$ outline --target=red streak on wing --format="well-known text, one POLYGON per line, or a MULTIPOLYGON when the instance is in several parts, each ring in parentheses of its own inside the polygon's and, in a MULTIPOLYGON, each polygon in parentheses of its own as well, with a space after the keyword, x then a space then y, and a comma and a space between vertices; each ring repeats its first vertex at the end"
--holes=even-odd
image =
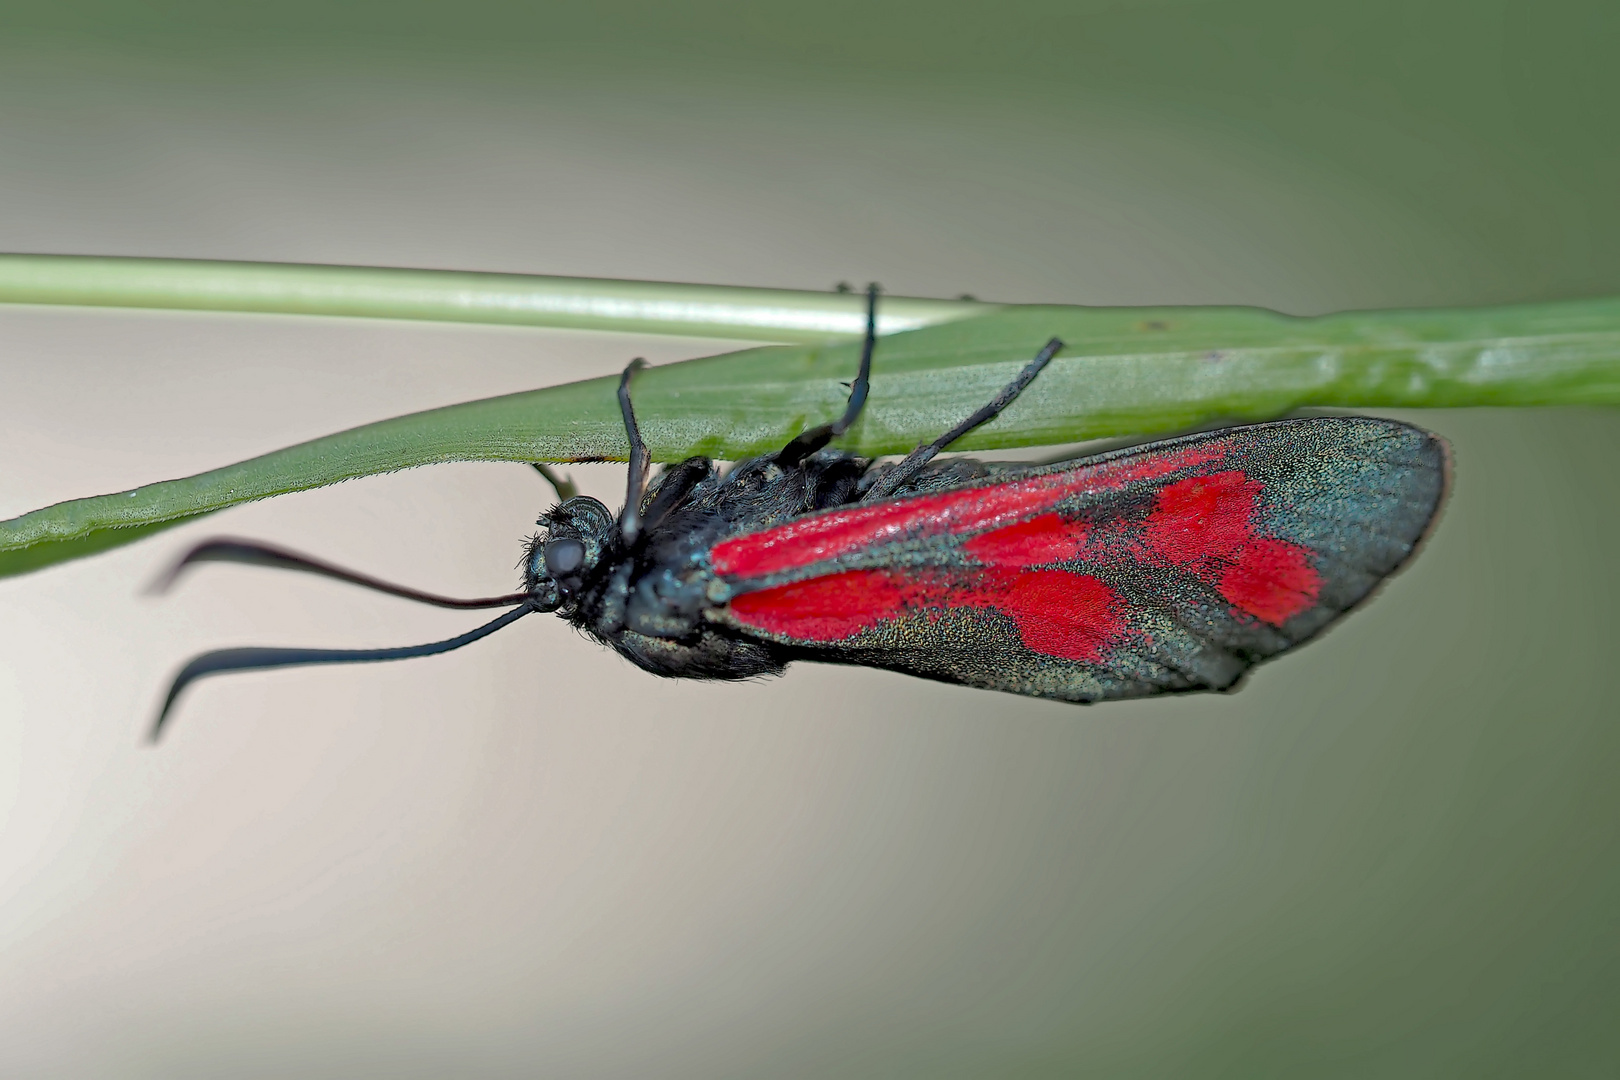
POLYGON ((919 580, 897 572, 881 570, 854 570, 779 586, 737 596, 729 603, 732 616, 741 623, 770 633, 820 642, 846 640, 886 619, 897 617, 910 607, 930 606, 938 593, 919 580))
POLYGON ((973 533, 1039 514, 1072 495, 1110 489, 1223 459, 1231 447, 1224 439, 1175 451, 1081 467, 1055 473, 811 515, 772 528, 722 541, 710 551, 714 571, 730 578, 757 577, 803 567, 882 544, 918 536, 973 533))
POLYGON ((1264 486, 1235 470, 1180 481, 1162 488, 1142 533, 1148 554, 1185 569, 1217 587, 1222 596, 1246 613, 1276 626, 1314 604, 1320 593, 1321 577, 1308 561, 1309 549, 1279 538, 1258 536, 1253 523, 1256 501, 1264 486))
POLYGON ((739 623, 773 634, 815 642, 839 642, 908 612, 960 608, 995 609, 1011 617, 1024 644, 1034 651, 1061 658, 1098 663, 1108 642, 1125 627, 1116 594, 1093 576, 1058 570, 1010 571, 991 568, 950 580, 885 570, 849 571, 743 594, 731 600, 730 613, 739 623))
POLYGON ((1221 594, 1240 608, 1273 625, 1278 625, 1314 604, 1320 592, 1321 582, 1319 574, 1308 562, 1306 548, 1275 538, 1257 538, 1238 550, 1234 564, 1220 576, 1218 587, 1221 594))

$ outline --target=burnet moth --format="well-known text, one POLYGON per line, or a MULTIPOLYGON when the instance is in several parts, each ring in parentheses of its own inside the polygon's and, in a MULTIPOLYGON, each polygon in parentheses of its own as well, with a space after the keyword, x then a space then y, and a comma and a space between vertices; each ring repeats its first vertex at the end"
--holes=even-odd
POLYGON ((177 673, 151 733, 156 739, 183 689, 200 677, 232 671, 428 656, 468 645, 533 612, 554 612, 653 675, 732 680, 779 673, 794 659, 866 665, 959 684, 1078 703, 1178 692, 1233 689, 1251 667, 1313 638, 1366 597, 1410 557, 1440 508, 1447 484, 1446 447, 1437 437, 1404 423, 1356 416, 1286 420, 1205 432, 1053 464, 1004 464, 935 456, 1012 403, 1063 346, 1053 338, 990 403, 898 463, 879 463, 828 447, 858 419, 868 395, 878 293, 873 287, 859 370, 841 418, 805 431, 774 454, 742 460, 723 472, 707 457, 691 457, 649 479, 650 453, 638 430, 630 393, 637 360, 622 373, 618 396, 630 448, 627 500, 618 515, 539 466, 562 500, 542 515, 526 553, 520 593, 460 601, 401 587, 267 545, 235 540, 206 541, 182 558, 170 575, 199 560, 251 563, 319 574, 422 602, 456 608, 510 608, 497 619, 452 639, 418 646, 367 650, 237 648, 201 654, 177 673))

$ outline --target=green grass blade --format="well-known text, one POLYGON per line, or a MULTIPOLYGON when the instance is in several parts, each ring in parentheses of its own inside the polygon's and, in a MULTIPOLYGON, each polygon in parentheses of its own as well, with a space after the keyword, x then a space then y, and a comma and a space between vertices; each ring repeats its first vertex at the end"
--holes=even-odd
MULTIPOLYGON (((843 444, 862 453, 900 453, 944 430, 990 398, 1051 335, 1063 337, 1067 348, 1004 416, 962 440, 955 449, 1005 448, 1169 431, 1214 421, 1274 417, 1302 407, 1426 407, 1500 405, 1620 404, 1620 298, 1539 305, 1462 310, 1358 312, 1300 320, 1254 309, 1014 307, 886 338, 879 347, 868 408, 843 444)), ((62 503, 0 523, 0 577, 104 549, 184 519, 252 500, 418 465, 462 460, 563 461, 625 458, 627 449, 614 397, 615 378, 604 378, 456 405, 352 429, 203 474, 122 493, 62 503)), ((636 377, 637 412, 656 457, 667 462, 695 453, 730 459, 777 448, 800 429, 838 413, 856 365, 856 344, 763 347, 649 369, 636 377)))
MULTIPOLYGON (((786 342, 819 341, 864 331, 865 299, 857 294, 471 272, 191 260, 0 254, 0 302, 318 315, 524 325, 786 342)), ((885 299, 880 321, 881 333, 900 332, 994 310, 994 304, 892 297, 885 299)))

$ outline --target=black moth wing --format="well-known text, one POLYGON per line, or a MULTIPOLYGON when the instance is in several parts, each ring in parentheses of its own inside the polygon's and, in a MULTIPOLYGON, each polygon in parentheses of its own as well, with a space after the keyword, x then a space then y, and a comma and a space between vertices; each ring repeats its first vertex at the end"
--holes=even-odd
POLYGON ((1309 640, 1361 601, 1410 557, 1439 510, 1447 484, 1446 447, 1437 437, 1403 423, 1362 417, 1326 417, 1270 423, 1197 434, 1050 466, 1013 467, 962 486, 816 513, 721 541, 710 550, 710 563, 729 591, 729 603, 711 617, 734 633, 771 643, 778 656, 874 666, 988 689, 1081 702, 1233 687, 1252 666, 1309 640))

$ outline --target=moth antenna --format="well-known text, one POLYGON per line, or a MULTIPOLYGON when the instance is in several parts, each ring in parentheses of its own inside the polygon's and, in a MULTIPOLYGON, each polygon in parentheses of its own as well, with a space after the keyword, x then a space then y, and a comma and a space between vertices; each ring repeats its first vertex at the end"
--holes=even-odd
POLYGON ((284 648, 236 648, 213 651, 195 657, 176 674, 163 704, 149 732, 149 742, 156 743, 160 739, 176 701, 187 686, 205 676, 238 671, 258 670, 329 663, 356 663, 388 661, 434 655, 458 649, 487 636, 535 610, 532 605, 525 603, 492 621, 459 636, 437 642, 413 646, 363 650, 284 648))
POLYGON ((651 463, 650 451, 640 433, 634 413, 630 392, 631 376, 646 365, 645 359, 636 358, 623 370, 618 391, 618 398, 629 444, 629 461, 626 503, 619 520, 619 530, 626 547, 633 547, 641 529, 641 501, 646 487, 648 470, 651 463))
POLYGON ((531 463, 532 466, 545 481, 552 487, 560 502, 579 496, 579 490, 571 477, 561 476, 547 465, 542 463, 531 463))
POLYGON ((870 373, 875 346, 877 326, 877 301, 881 290, 877 283, 870 283, 866 291, 867 301, 866 327, 861 361, 843 414, 837 421, 809 429, 793 439, 776 455, 776 463, 785 468, 791 468, 847 431, 853 424, 863 409, 869 393, 870 373))
POLYGON ((394 584, 268 544, 234 538, 216 538, 197 544, 150 586, 148 592, 159 593, 167 590, 187 567, 199 562, 221 562, 263 566, 314 574, 391 595, 435 606, 456 609, 484 609, 508 606, 523 602, 527 597, 526 592, 491 597, 464 599, 447 597, 394 584))

